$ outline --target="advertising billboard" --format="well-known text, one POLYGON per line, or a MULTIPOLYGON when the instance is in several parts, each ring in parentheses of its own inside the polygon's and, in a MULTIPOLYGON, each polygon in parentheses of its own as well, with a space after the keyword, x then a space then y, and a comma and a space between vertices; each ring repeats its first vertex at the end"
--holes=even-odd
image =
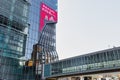
POLYGON ((54 10, 45 4, 43 3, 41 3, 40 8, 40 26, 39 27, 40 31, 42 31, 44 27, 45 23, 45 21, 56 22, 57 22, 57 11, 54 10))

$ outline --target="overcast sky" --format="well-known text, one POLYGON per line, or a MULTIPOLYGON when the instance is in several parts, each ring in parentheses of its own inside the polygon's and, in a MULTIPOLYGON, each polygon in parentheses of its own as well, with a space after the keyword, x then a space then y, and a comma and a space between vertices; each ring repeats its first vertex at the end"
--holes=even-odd
POLYGON ((57 47, 57 51, 60 59, 62 59, 75 56, 84 54, 92 52, 106 49, 111 48, 114 46, 118 47, 119 45, 120 47, 120 0, 58 0, 59 4, 58 5, 59 19, 57 25, 57 47))

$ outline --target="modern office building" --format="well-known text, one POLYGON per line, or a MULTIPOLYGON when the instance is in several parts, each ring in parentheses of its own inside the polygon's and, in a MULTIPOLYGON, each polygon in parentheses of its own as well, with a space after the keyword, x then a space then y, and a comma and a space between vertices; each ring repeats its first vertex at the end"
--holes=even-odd
POLYGON ((0 0, 0 80, 35 80, 36 75, 38 75, 36 72, 39 72, 39 76, 41 75, 41 65, 43 62, 44 60, 44 63, 48 63, 53 62, 58 60, 58 56, 56 50, 56 33, 57 13, 57 0, 0 0), (35 59, 34 64, 32 67, 27 65, 27 62, 25 65, 26 60, 28 60, 31 59, 31 61, 35 59), (34 53, 34 46, 37 45, 41 50, 41 52, 34 53), (35 67, 37 63, 38 60, 40 68, 40 71, 36 70, 38 67, 35 67))
POLYGON ((39 45, 43 50, 43 46, 44 46, 44 50, 43 51, 46 55, 46 63, 47 62, 52 62, 58 60, 58 56, 56 50, 56 31, 57 15, 57 0, 36 0, 32 1, 34 0, 29 0, 30 5, 29 16, 29 25, 30 25, 28 29, 27 45, 26 46, 26 58, 30 59, 32 57, 31 54, 33 51, 33 45, 39 45), (49 57, 50 55, 52 57, 49 57), (50 59, 48 60, 47 60, 48 58, 50 59))
MULTIPOLYGON (((30 25, 30 29, 31 28, 29 32, 30 33, 29 36, 30 36, 27 44, 28 46, 27 45, 28 52, 26 52, 28 56, 31 55, 30 57, 32 57, 31 60, 32 62, 33 60, 33 74, 35 74, 35 78, 36 80, 41 78, 43 73, 43 66, 40 64, 50 63, 58 60, 58 56, 56 50, 56 31, 57 15, 57 0, 31 0, 30 3, 31 4, 30 9, 30 23, 29 21, 30 25), (35 73, 34 71, 35 68, 35 73), (34 43, 34 47, 33 45, 34 43), (32 56, 31 54, 32 52, 32 56)), ((31 80, 31 75, 30 78, 31 80)))
POLYGON ((25 51, 27 35, 27 30, 29 25, 28 24, 28 14, 29 6, 29 2, 28 2, 25 0, 0 0, 0 80, 20 80, 22 77, 22 68, 19 63, 20 63, 20 59, 19 58, 23 57, 25 55, 25 51))
POLYGON ((88 54, 74 57, 62 60, 58 60, 58 56, 56 50, 56 34, 57 12, 57 0, 0 0, 0 80, 39 80, 43 79, 66 80, 120 80, 120 47, 117 47, 88 54))
POLYGON ((70 58, 62 60, 59 60, 59 61, 48 64, 45 64, 45 70, 44 75, 45 77, 50 79, 51 77, 51 79, 64 80, 120 80, 120 71, 119 73, 120 69, 120 47, 116 47, 109 49, 100 51, 87 54, 83 55, 70 58))

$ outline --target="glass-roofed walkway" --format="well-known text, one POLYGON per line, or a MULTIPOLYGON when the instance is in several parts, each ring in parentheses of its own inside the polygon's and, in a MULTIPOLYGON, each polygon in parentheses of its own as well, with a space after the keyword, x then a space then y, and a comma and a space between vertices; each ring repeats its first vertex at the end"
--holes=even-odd
POLYGON ((59 77, 73 75, 91 73, 98 72, 102 72, 115 71, 120 69, 120 47, 116 47, 109 49, 100 51, 87 54, 74 57, 58 61, 50 64, 46 64, 45 67, 45 71, 44 76, 47 78, 54 77, 52 78, 57 77, 59 77))

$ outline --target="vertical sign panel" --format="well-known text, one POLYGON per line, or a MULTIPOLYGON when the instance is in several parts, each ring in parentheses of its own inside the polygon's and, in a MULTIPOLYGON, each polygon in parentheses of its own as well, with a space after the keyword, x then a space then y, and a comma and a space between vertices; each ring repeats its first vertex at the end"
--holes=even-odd
POLYGON ((40 27, 39 28, 41 32, 42 30, 43 29, 45 24, 45 20, 48 21, 53 22, 57 22, 57 12, 45 4, 43 3, 41 3, 40 10, 40 27))

